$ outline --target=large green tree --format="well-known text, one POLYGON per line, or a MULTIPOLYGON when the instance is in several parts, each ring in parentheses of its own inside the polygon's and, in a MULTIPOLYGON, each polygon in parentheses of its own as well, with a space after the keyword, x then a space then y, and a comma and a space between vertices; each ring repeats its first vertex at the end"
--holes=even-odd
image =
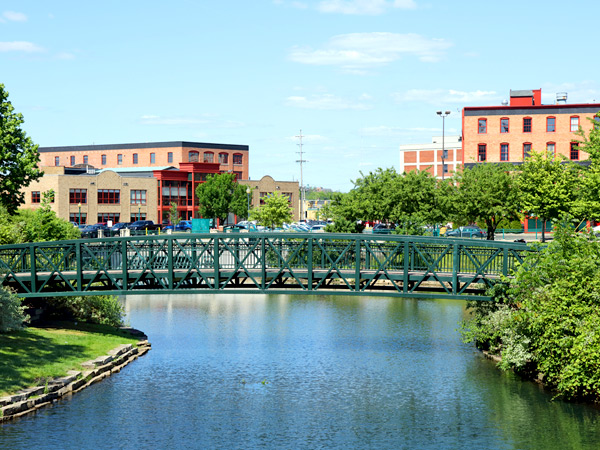
POLYGON ((283 223, 292 221, 292 209, 289 203, 288 197, 278 192, 275 192, 264 199, 264 205, 252 210, 250 216, 251 220, 256 220, 258 224, 271 228, 283 226, 283 223))
POLYGON ((19 205, 24 203, 24 193, 20 190, 39 178, 44 174, 38 169, 39 157, 38 148, 21 128, 24 121, 22 114, 16 113, 8 98, 8 94, 3 84, 0 84, 0 205, 4 206, 11 215, 18 209, 19 205))
POLYGON ((477 165, 471 168, 465 168, 455 174, 454 179, 456 184, 455 209, 455 217, 458 222, 466 221, 472 223, 480 220, 485 222, 487 229, 487 240, 493 240, 497 226, 504 219, 511 221, 520 218, 520 207, 517 178, 512 166, 505 164, 486 163, 477 165))
POLYGON ((248 212, 246 188, 236 182, 236 178, 234 174, 230 173, 219 174, 209 175, 204 183, 200 183, 196 190, 196 194, 199 200, 200 205, 199 210, 201 216, 207 218, 215 218, 219 219, 220 223, 224 223, 230 211, 240 217, 246 217, 248 212))
POLYGON ((518 180, 520 200, 523 209, 529 216, 538 217, 542 220, 542 242, 545 242, 546 222, 552 219, 558 219, 561 215, 571 213, 575 201, 578 197, 578 185, 580 181, 579 169, 575 164, 565 161, 564 156, 547 153, 533 152, 530 157, 525 159, 518 180))

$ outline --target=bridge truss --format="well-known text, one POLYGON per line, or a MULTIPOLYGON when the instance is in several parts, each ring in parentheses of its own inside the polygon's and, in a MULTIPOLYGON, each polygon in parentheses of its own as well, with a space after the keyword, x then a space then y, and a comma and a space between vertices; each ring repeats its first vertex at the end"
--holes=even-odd
POLYGON ((528 250, 527 245, 518 243, 409 236, 318 233, 234 233, 230 234, 182 234, 62 241, 0 246, 0 284, 14 288, 21 297, 37 297, 112 294, 121 295, 197 292, 216 293, 329 294, 489 300, 484 291, 502 276, 509 276, 528 250))

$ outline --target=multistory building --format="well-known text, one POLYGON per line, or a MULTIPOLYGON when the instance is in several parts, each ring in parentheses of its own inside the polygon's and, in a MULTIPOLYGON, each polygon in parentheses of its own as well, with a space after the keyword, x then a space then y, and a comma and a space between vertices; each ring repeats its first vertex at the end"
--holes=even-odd
POLYGON ((434 136, 431 143, 419 144, 412 144, 400 145, 400 156, 399 173, 414 171, 427 171, 435 177, 440 178, 451 174, 462 166, 463 158, 462 153, 461 136, 455 135, 448 136, 434 136))

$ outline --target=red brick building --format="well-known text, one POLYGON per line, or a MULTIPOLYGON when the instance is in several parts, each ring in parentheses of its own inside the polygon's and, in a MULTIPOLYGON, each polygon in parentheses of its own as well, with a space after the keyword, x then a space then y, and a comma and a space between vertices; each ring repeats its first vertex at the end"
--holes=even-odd
POLYGON ((588 155, 580 150, 576 141, 582 139, 575 132, 581 127, 587 135, 592 126, 590 119, 598 120, 600 104, 567 104, 567 94, 557 94, 556 104, 541 105, 541 89, 510 91, 510 102, 499 106, 469 107, 463 108, 462 120, 464 164, 468 165, 480 162, 520 162, 533 151, 546 151, 563 155, 568 159, 576 161, 587 159, 588 155))
POLYGON ((41 161, 39 166, 60 166, 71 167, 82 164, 90 165, 98 169, 130 167, 163 167, 172 165, 176 166, 180 163, 201 163, 218 164, 220 172, 234 172, 239 179, 249 179, 249 147, 245 145, 236 145, 222 144, 174 141, 167 142, 96 145, 53 147, 42 147, 38 149, 41 161))

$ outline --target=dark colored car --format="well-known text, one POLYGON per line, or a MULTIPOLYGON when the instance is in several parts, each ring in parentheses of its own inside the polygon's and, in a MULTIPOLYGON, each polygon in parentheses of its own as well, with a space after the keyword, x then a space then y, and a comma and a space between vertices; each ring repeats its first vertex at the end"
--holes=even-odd
POLYGON ((159 224, 155 224, 153 221, 149 220, 139 220, 134 222, 133 222, 126 228, 128 228, 133 231, 152 230, 157 230, 162 228, 159 224))
POLYGON ((475 237, 482 238, 487 237, 487 233, 479 227, 475 226, 463 226, 446 232, 445 236, 450 237, 468 237, 466 238, 475 237))
POLYGON ((111 236, 119 236, 121 230, 126 228, 131 224, 127 222, 120 222, 113 225, 110 230, 111 236))
POLYGON ((99 234, 99 230, 102 230, 104 237, 110 237, 110 229, 107 225, 103 224, 95 224, 93 225, 89 225, 81 230, 81 238, 97 238, 99 234))

